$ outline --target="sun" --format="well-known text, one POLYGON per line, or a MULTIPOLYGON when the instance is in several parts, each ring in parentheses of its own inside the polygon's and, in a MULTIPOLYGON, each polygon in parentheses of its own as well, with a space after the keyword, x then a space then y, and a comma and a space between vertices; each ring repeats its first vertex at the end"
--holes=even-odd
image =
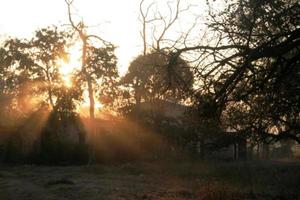
MULTIPOLYGON (((73 87, 73 84, 74 72, 80 70, 81 66, 81 48, 80 44, 75 44, 75 45, 71 47, 67 50, 68 54, 68 58, 65 62, 65 60, 61 60, 59 63, 59 72, 62 80, 65 87, 69 88, 73 87)), ((78 108, 77 108, 79 112, 83 115, 84 115, 88 116, 89 104, 89 99, 87 91, 83 91, 83 99, 78 108)), ((99 114, 99 111, 103 108, 103 104, 99 103, 101 102, 96 101, 94 107, 95 105, 95 115, 99 114)))
POLYGON ((64 86, 68 87, 72 87, 72 75, 76 68, 75 66, 71 65, 68 63, 63 63, 59 69, 62 81, 63 81, 64 86))
POLYGON ((61 62, 59 64, 59 72, 61 76, 61 78, 63 82, 66 87, 72 87, 72 77, 75 71, 80 69, 81 63, 81 53, 80 46, 77 44, 74 45, 67 50, 68 54, 69 57, 67 61, 61 60, 61 62))

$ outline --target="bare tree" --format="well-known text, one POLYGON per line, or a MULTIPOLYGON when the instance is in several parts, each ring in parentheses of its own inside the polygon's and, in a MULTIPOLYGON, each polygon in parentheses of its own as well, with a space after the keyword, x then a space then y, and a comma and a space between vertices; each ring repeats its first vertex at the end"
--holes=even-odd
MULTIPOLYGON (((181 0, 171 1, 166 2, 167 11, 162 12, 157 6, 157 2, 153 1, 145 7, 145 0, 141 0, 139 7, 140 15, 140 19, 142 26, 142 31, 140 32, 143 42, 143 55, 146 55, 148 50, 148 43, 152 43, 151 48, 156 51, 162 50, 163 43, 167 42, 166 41, 174 43, 171 46, 175 47, 179 43, 186 40, 189 33, 196 24, 195 22, 190 29, 186 33, 182 33, 177 39, 173 40, 169 38, 166 38, 167 33, 173 28, 180 19, 180 15, 184 14, 187 11, 193 6, 190 4, 183 8, 182 9, 181 0), (150 36, 146 35, 150 33, 150 36)), ((170 49, 170 44, 169 46, 165 46, 170 49)))
POLYGON ((299 142, 299 99, 299 90, 299 57, 300 36, 299 21, 299 3, 293 0, 261 1, 256 1, 245 0, 241 1, 228 3, 223 12, 213 12, 211 4, 207 3, 210 8, 209 14, 211 21, 208 27, 215 39, 209 44, 200 43, 197 45, 174 49, 169 61, 168 68, 173 68, 176 61, 181 55, 187 52, 192 52, 200 55, 197 61, 197 75, 202 84, 201 90, 207 89, 204 93, 211 95, 213 101, 218 108, 218 115, 225 111, 229 103, 237 103, 241 101, 249 107, 252 111, 247 117, 251 118, 255 122, 247 124, 247 128, 254 134, 260 134, 265 138, 270 138, 274 141, 284 138, 289 138, 299 142), (274 126, 278 129, 277 134, 274 134, 274 126))
POLYGON ((91 79, 86 70, 86 59, 87 53, 88 37, 86 33, 85 26, 83 21, 80 22, 76 25, 73 21, 71 11, 71 6, 73 2, 73 0, 65 0, 66 4, 67 2, 68 9, 68 13, 69 21, 74 30, 78 33, 80 38, 82 42, 82 45, 81 68, 85 76, 86 82, 87 82, 89 98, 90 108, 89 112, 90 114, 90 118, 93 119, 95 118, 95 113, 94 115, 95 109, 95 103, 93 89, 93 85, 91 79))
POLYGON ((151 8, 154 4, 154 2, 151 3, 146 9, 145 11, 143 8, 144 0, 141 0, 139 7, 140 11, 140 18, 142 25, 142 29, 141 34, 140 32, 143 42, 143 55, 146 55, 147 53, 147 33, 146 35, 147 28, 147 24, 152 22, 158 19, 152 18, 154 19, 148 19, 149 12, 151 8))
MULTIPOLYGON (((256 106, 260 109, 252 112, 262 114, 256 115, 254 120, 267 122, 263 129, 257 130, 262 126, 258 124, 250 129, 259 132, 263 132, 266 137, 272 136, 275 140, 282 138, 290 138, 299 142, 299 98, 298 92, 299 84, 299 41, 299 2, 292 0, 260 1, 243 0, 230 2, 224 1, 224 8, 215 9, 220 2, 207 1, 208 10, 207 34, 191 43, 187 44, 188 31, 176 39, 170 40, 167 33, 176 23, 182 10, 180 8, 180 1, 176 1, 176 6, 171 8, 169 13, 172 17, 167 18, 158 11, 152 15, 153 21, 147 23, 151 17, 147 15, 150 11, 144 9, 144 24, 148 27, 154 27, 152 32, 153 42, 153 50, 163 52, 169 56, 169 61, 166 67, 169 76, 168 80, 178 79, 174 69, 179 59, 188 54, 194 56, 196 60, 190 60, 190 64, 197 78, 192 97, 197 101, 199 106, 204 105, 201 99, 207 95, 216 118, 219 118, 226 108, 228 102, 243 102, 251 105, 253 110, 256 106), (276 136, 269 131, 271 126, 281 129, 276 136), (265 105, 266 109, 262 111, 261 105, 265 105)), ((144 40, 149 38, 144 36, 144 40)))
POLYGON ((77 32, 82 43, 81 67, 81 69, 85 77, 85 80, 87 84, 90 108, 89 107, 90 118, 93 119, 95 118, 95 101, 94 92, 93 79, 91 75, 88 71, 87 60, 88 51, 90 46, 92 46, 91 44, 91 40, 93 39, 101 42, 104 46, 108 46, 112 48, 113 50, 113 45, 100 37, 96 35, 90 34, 87 33, 87 26, 83 23, 85 22, 81 21, 77 24, 76 25, 72 17, 72 15, 71 8, 74 1, 75 0, 65 0, 66 3, 68 8, 68 15, 69 21, 71 25, 75 32, 77 32))
POLYGON ((82 43, 81 68, 81 72, 83 80, 87 83, 87 87, 89 100, 89 112, 90 116, 89 131, 90 133, 88 137, 90 147, 89 158, 89 163, 93 162, 95 158, 96 151, 95 144, 95 139, 97 139, 97 131, 95 121, 95 90, 100 95, 104 96, 113 92, 114 88, 115 82, 118 76, 116 56, 115 57, 114 52, 115 46, 98 36, 87 33, 87 27, 82 20, 77 25, 72 18, 71 7, 73 3, 73 0, 65 0, 68 8, 68 13, 69 21, 75 33, 77 33, 82 43), (97 41, 101 43, 101 47, 96 47, 94 42, 97 41), (93 84, 97 82, 100 86, 93 84))

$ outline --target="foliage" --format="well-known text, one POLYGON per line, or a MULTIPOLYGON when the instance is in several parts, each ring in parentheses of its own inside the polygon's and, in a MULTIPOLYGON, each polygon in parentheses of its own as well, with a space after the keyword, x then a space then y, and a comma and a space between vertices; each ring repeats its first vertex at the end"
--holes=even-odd
POLYGON ((188 65, 183 59, 179 59, 175 67, 170 70, 167 66, 168 61, 168 57, 165 53, 161 52, 155 52, 148 54, 139 56, 131 63, 129 67, 128 72, 125 76, 122 81, 123 84, 128 87, 129 91, 134 94, 130 94, 135 98, 135 103, 139 103, 145 101, 152 101, 156 99, 176 101, 184 100, 187 96, 187 92, 192 88, 193 84, 193 74, 190 70, 188 65), (171 73, 173 73, 175 77, 170 79, 168 75, 171 73))
POLYGON ((169 61, 169 68, 181 54, 187 52, 194 52, 200 55, 197 64, 199 69, 196 75, 199 84, 198 90, 195 94, 195 105, 202 107, 200 113, 211 107, 223 125, 228 125, 224 129, 242 129, 250 134, 259 135, 270 141, 285 138, 289 138, 300 142, 299 137, 299 83, 299 57, 299 2, 292 0, 260 1, 251 0, 244 0, 240 1, 226 1, 226 6, 221 12, 213 10, 214 2, 207 1, 210 8, 210 20, 208 27, 216 36, 210 44, 206 45, 201 44, 194 46, 175 49, 169 61), (211 96, 210 105, 198 103, 203 101, 203 96, 211 96))
MULTIPOLYGON (((70 159, 80 162, 86 162, 88 148, 85 144, 85 131, 76 110, 84 98, 84 93, 87 89, 90 106, 90 117, 94 120, 94 111, 97 100, 107 108, 115 111, 118 107, 122 107, 124 112, 134 117, 135 122, 157 135, 162 143, 168 143, 164 150, 169 152, 174 147, 183 151, 193 145, 193 151, 198 151, 196 146, 220 148, 230 144, 236 144, 237 140, 250 141, 253 146, 261 142, 270 143, 285 139, 292 139, 300 143, 300 18, 300 6, 298 0, 241 0, 237 1, 225 0, 225 7, 220 11, 213 10, 217 2, 207 0, 209 18, 207 29, 213 37, 209 36, 197 43, 188 41, 190 30, 181 34, 178 40, 168 40, 166 36, 179 19, 180 14, 190 8, 180 9, 180 0, 168 4, 169 14, 165 19, 159 9, 151 15, 153 3, 145 9, 143 0, 140 3, 140 14, 143 29, 141 33, 144 45, 143 54, 138 56, 130 63, 127 74, 121 79, 118 74, 115 46, 95 35, 89 35, 83 22, 76 24, 72 21, 71 9, 73 1, 66 0, 72 31, 61 30, 54 26, 37 30, 31 39, 8 38, 0 48, 0 126, 17 127, 3 147, 5 160, 15 162, 31 159, 37 162, 55 163, 70 159), (78 38, 82 43, 81 68, 72 73, 72 87, 66 87, 60 73, 60 63, 69 59, 68 49, 78 38), (190 107, 190 111, 179 118, 166 116, 164 109, 167 104, 190 107), (49 115, 42 129, 38 123, 29 130, 24 124, 34 121, 41 122, 36 117, 41 109, 49 115), (64 134, 72 131, 78 133, 79 140, 76 145, 64 139, 64 134), (155 43, 150 53, 147 44, 148 33, 147 27, 154 27, 151 37, 155 43), (29 134, 37 135, 30 143, 26 138, 29 134), (151 106, 148 111, 142 106, 151 106), (34 148, 28 148, 33 143, 34 148)), ((112 152, 113 158, 131 145, 120 144, 111 134, 96 139, 104 139, 116 149, 102 152, 112 152)), ((135 134, 143 129, 133 130, 131 126, 125 127, 135 134)), ((133 120, 126 114, 125 120, 133 120)), ((124 131, 125 139, 130 134, 124 131)), ((92 123, 91 130, 97 125, 92 123)))
MULTIPOLYGON (((252 133, 261 134, 264 139, 269 135, 276 134, 275 141, 283 137, 298 140, 300 117, 299 119, 300 107, 299 102, 300 94, 299 87, 300 83, 299 68, 299 37, 299 26, 298 28, 300 6, 296 1, 242 1, 238 4, 233 4, 229 9, 230 14, 222 14, 230 24, 225 24, 221 25, 228 28, 222 31, 227 34, 229 39, 236 45, 247 47, 245 51, 239 52, 244 54, 240 60, 240 64, 239 68, 241 71, 233 81, 234 87, 231 94, 227 98, 231 98, 238 103, 240 101, 244 102, 247 110, 243 109, 243 117, 249 120, 243 127, 244 129, 251 130, 252 133)), ((211 24, 217 31, 217 25, 222 22, 218 22, 211 24)), ((241 126, 241 121, 234 125, 241 126)), ((237 110, 240 107, 236 106, 237 110)))
MULTIPOLYGON (((35 36, 30 41, 26 40, 10 39, 6 41, 2 50, 3 54, 2 59, 3 59, 4 67, 8 76, 5 81, 7 89, 12 89, 9 91, 16 93, 15 97, 20 99, 33 93, 37 96, 39 95, 43 96, 47 93, 49 104, 54 107, 55 90, 57 90, 59 85, 61 86, 61 79, 59 73, 59 67, 58 62, 62 59, 66 58, 67 54, 66 53, 67 33, 58 30, 57 27, 50 27, 36 31, 35 36)), ((46 100, 42 98, 41 101, 46 100)))
POLYGON ((95 89, 97 96, 101 103, 108 107, 114 104, 114 99, 118 96, 117 86, 118 76, 119 78, 117 67, 117 59, 114 53, 115 49, 114 45, 108 45, 104 47, 89 46, 87 51, 86 70, 92 80, 95 84, 95 89))

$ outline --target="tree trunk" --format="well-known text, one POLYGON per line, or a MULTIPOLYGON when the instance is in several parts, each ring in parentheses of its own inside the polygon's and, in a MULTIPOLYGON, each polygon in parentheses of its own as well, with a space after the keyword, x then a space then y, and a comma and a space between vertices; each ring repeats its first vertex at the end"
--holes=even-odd
POLYGON ((94 143, 96 139, 95 120, 95 104, 93 90, 93 86, 91 78, 89 73, 87 72, 86 67, 87 47, 87 38, 85 34, 83 33, 83 29, 80 35, 82 40, 82 67, 81 65, 82 69, 83 73, 84 73, 88 88, 89 105, 90 123, 89 143, 90 148, 89 153, 89 157, 88 164, 91 164, 95 162, 96 156, 96 151, 94 143))
POLYGON ((95 117, 95 104, 93 90, 93 86, 90 75, 89 74, 86 69, 86 63, 87 45, 87 40, 86 36, 82 34, 81 38, 82 40, 83 45, 82 50, 82 69, 85 75, 86 80, 87 82, 88 90, 89 102, 90 106, 89 110, 90 118, 92 121, 95 117))
POLYGON ((81 65, 81 69, 85 77, 87 83, 88 89, 90 107, 89 111, 90 117, 90 134, 89 143, 90 141, 89 163, 93 162, 95 158, 95 152, 94 141, 96 133, 94 121, 95 117, 95 104, 93 90, 93 86, 92 82, 91 77, 86 68, 86 64, 87 50, 87 41, 88 37, 85 32, 85 26, 83 22, 77 25, 75 25, 72 19, 71 12, 71 6, 73 1, 71 1, 65 0, 68 6, 68 14, 69 20, 72 26, 78 33, 82 42, 82 58, 81 56, 82 61, 81 65))
POLYGON ((90 114, 90 118, 92 121, 95 117, 95 104, 93 91, 93 87, 92 83, 90 79, 87 79, 88 87, 89 98, 90 108, 89 110, 90 114))

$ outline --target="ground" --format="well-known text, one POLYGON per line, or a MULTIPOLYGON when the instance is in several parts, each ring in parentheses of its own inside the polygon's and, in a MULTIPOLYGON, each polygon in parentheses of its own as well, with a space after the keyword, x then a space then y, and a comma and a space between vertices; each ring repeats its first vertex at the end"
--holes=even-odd
POLYGON ((0 200, 70 200, 120 200, 124 199, 135 200, 143 199, 148 200, 186 200, 245 199, 300 199, 300 163, 287 161, 233 162, 182 162, 146 163, 127 163, 111 165, 73 166, 46 166, 26 165, 10 166, 6 165, 0 167, 0 200))

